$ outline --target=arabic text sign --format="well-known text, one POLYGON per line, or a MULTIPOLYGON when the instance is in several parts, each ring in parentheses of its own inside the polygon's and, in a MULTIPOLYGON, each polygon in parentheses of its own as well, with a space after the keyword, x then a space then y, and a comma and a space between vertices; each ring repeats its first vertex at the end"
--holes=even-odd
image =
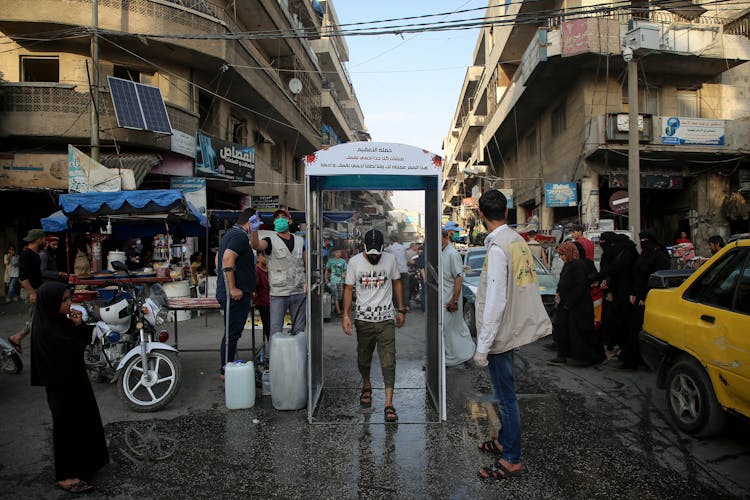
POLYGON ((196 173, 201 176, 216 177, 239 182, 254 184, 255 180, 255 151, 251 147, 229 142, 213 137, 198 134, 196 152, 196 173))
POLYGON ((350 175, 357 174, 380 175, 409 175, 440 176, 442 172, 442 158, 422 149, 402 144, 360 142, 341 144, 309 155, 305 158, 306 168, 306 175, 350 175))
POLYGON ((724 145, 724 120, 661 116, 661 136, 662 144, 669 145, 724 145))
POLYGON ((576 183, 572 182, 567 183, 551 183, 545 184, 545 201, 547 207, 570 207, 577 206, 577 188, 576 183))
POLYGON ((280 205, 280 199, 279 195, 252 195, 251 202, 252 208, 259 209, 278 209, 280 205))

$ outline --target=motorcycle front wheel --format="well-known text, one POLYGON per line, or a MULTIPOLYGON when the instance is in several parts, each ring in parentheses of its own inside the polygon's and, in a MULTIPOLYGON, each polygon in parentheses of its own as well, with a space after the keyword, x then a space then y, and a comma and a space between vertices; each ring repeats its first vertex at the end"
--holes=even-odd
POLYGON ((14 352, 10 353, 0 355, 0 371, 5 374, 18 374, 22 371, 23 367, 23 363, 19 355, 14 352))
POLYGON ((178 391, 181 383, 181 365, 176 353, 169 351, 154 350, 147 354, 147 369, 144 373, 141 356, 134 356, 125 366, 119 381, 119 393, 124 402, 132 409, 138 412, 152 412, 160 410, 170 403, 178 391))

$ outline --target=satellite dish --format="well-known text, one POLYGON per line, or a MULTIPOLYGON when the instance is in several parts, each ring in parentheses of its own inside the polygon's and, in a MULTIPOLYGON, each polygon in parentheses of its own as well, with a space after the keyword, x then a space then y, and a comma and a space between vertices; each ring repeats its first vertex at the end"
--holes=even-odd
POLYGON ((292 93, 296 95, 300 93, 302 90, 303 86, 301 81, 297 78, 293 78, 289 80, 288 85, 289 89, 292 93))

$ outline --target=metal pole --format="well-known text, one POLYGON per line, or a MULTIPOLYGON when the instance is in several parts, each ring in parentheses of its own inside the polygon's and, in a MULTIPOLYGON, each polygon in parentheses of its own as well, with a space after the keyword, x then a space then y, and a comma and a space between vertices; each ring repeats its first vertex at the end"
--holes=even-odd
POLYGON ((93 101, 91 109, 91 156, 93 160, 99 162, 100 158, 99 116, 98 115, 99 67, 98 25, 98 0, 92 0, 92 25, 91 48, 91 55, 93 63, 93 101))
POLYGON ((628 96, 629 118, 628 149, 628 185, 629 207, 628 215, 629 219, 629 229, 636 242, 640 231, 641 210, 640 183, 639 146, 638 107, 638 79, 637 75, 638 69, 637 61, 634 57, 628 64, 628 96))

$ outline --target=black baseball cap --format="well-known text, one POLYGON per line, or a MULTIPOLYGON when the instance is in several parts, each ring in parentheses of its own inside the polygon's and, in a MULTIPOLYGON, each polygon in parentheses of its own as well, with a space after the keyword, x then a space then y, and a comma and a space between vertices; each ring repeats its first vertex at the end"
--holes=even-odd
POLYGON ((365 233, 364 237, 364 241, 365 253, 368 254, 380 255, 383 250, 384 240, 383 234, 379 230, 375 229, 371 229, 365 233))

